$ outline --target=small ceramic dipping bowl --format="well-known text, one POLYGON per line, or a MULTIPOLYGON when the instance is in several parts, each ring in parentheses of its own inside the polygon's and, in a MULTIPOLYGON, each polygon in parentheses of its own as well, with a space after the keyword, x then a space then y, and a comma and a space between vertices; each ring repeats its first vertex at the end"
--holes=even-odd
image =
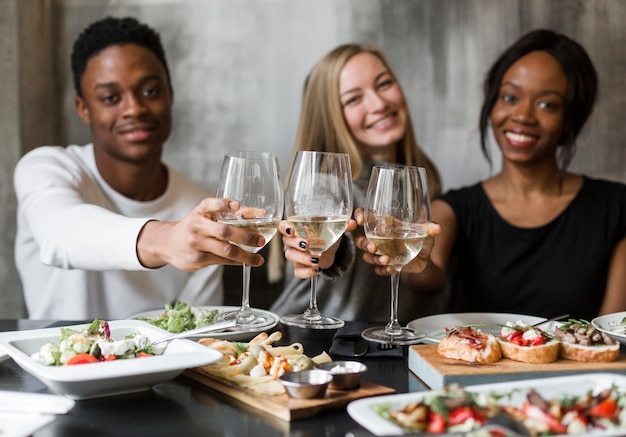
POLYGON ((330 362, 317 365, 316 368, 330 372, 333 378, 329 386, 330 388, 342 390, 350 390, 358 388, 361 382, 361 374, 367 370, 366 365, 357 361, 332 361, 330 362))
POLYGON ((303 399, 320 398, 324 397, 327 388, 333 377, 328 371, 317 369, 288 372, 282 375, 279 379, 286 391, 289 397, 294 398, 303 399))

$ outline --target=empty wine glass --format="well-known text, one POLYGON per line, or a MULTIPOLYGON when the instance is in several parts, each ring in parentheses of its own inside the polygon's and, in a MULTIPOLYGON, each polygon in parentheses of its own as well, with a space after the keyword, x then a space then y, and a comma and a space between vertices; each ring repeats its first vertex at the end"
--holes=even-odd
MULTIPOLYGON (((307 240, 309 252, 313 255, 319 257, 339 239, 345 231, 352 213, 352 178, 349 158, 348 154, 305 151, 301 151, 297 153, 291 174, 285 198, 287 219, 295 230, 297 235, 307 240)), ((302 314, 285 315, 279 320, 286 325, 304 328, 323 329, 333 329, 345 325, 341 319, 322 315, 317 306, 316 287, 318 272, 317 266, 312 268, 310 303, 308 309, 302 314)))
MULTIPOLYGON (((236 152, 227 154, 224 158, 216 195, 219 197, 232 199, 240 202, 240 210, 233 212, 218 212, 217 217, 218 222, 240 227, 248 231, 260 234, 264 237, 267 244, 276 233, 279 222, 282 218, 283 210, 283 200, 282 189, 280 184, 279 165, 278 159, 274 154, 261 152, 236 152)), ((238 327, 260 329, 273 325, 276 321, 269 314, 251 309, 249 301, 251 266, 243 264, 243 292, 241 308, 237 311, 224 312, 219 319, 230 320, 236 317, 238 327)), ((262 247, 249 246, 233 243, 250 252, 257 253, 262 247)))
POLYGON ((368 189, 364 211, 365 217, 364 229, 367 239, 377 245, 378 255, 387 255, 390 259, 389 263, 395 270, 391 277, 391 311, 390 320, 386 326, 366 329, 362 333, 362 338, 379 343, 404 345, 417 343, 424 338, 424 334, 409 328, 400 326, 397 316, 399 281, 402 268, 417 256, 421 250, 428 233, 424 225, 431 220, 426 173, 425 168, 394 165, 373 167, 368 189))

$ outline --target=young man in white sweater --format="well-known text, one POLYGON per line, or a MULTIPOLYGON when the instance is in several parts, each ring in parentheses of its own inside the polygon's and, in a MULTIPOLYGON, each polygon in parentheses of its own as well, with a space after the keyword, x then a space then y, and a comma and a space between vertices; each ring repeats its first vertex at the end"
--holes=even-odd
POLYGON ((92 143, 85 145, 39 147, 24 156, 16 167, 14 180, 18 203, 18 227, 15 246, 15 256, 30 318, 76 320, 125 318, 142 311, 163 307, 166 302, 183 301, 193 305, 221 304, 223 300, 222 264, 262 265, 264 259, 227 242, 263 246, 262 236, 215 222, 214 213, 240 207, 236 202, 211 197, 211 192, 162 162, 163 146, 171 131, 173 93, 168 67, 159 36, 154 30, 132 18, 108 18, 86 27, 74 44, 71 61, 76 93, 75 104, 79 117, 90 127, 92 143))

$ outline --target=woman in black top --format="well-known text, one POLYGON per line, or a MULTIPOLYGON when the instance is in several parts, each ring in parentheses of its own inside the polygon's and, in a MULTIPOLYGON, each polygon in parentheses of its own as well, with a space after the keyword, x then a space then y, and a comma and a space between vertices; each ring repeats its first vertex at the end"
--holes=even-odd
MULTIPOLYGON (((420 257, 404 269, 420 274, 409 275, 416 291, 443 290, 450 259, 456 257, 461 288, 452 301, 453 310, 512 312, 548 317, 568 312, 572 317, 591 319, 597 315, 626 310, 626 185, 594 179, 566 171, 574 153, 574 143, 593 108, 597 91, 597 73, 588 55, 579 44, 565 36, 548 30, 536 30, 525 35, 504 52, 489 70, 484 85, 485 96, 480 117, 481 145, 488 160, 487 139, 490 127, 501 154, 502 170, 497 174, 474 186, 451 191, 433 202, 433 218, 442 228, 430 257, 420 257)), ((391 272, 384 258, 374 255, 372 244, 363 238, 356 242, 358 247, 369 250, 364 256, 367 262, 378 264, 377 273, 385 275, 391 272)))

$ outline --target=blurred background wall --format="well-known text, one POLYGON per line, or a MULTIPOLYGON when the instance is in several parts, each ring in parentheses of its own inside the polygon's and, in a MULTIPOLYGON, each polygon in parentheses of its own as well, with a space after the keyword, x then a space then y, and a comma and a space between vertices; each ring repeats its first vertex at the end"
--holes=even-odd
POLYGON ((88 143, 88 132, 74 112, 69 57, 73 40, 88 23, 107 16, 134 16, 160 31, 170 65, 175 91, 174 129, 167 146, 166 161, 214 190, 223 154, 234 149, 261 149, 277 153, 286 172, 300 110, 300 98, 303 81, 315 62, 338 44, 357 41, 375 44, 387 53, 407 96, 420 143, 440 169, 447 189, 469 184, 488 176, 492 171, 479 151, 477 123, 483 75, 496 56, 523 33, 542 26, 566 33, 586 46, 600 74, 600 100, 581 138, 572 169, 591 175, 626 182, 626 26, 626 0, 115 0, 0 0, 0 203, 0 317, 26 316, 13 257, 16 206, 12 183, 13 167, 22 154, 42 144, 66 145, 88 143))

